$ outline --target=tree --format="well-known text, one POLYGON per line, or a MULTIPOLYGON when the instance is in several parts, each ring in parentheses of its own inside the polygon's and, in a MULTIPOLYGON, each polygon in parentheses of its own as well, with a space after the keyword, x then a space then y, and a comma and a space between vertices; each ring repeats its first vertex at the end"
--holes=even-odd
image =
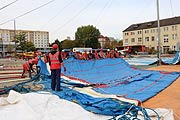
POLYGON ((24 51, 25 50, 24 46, 25 47, 26 38, 26 34, 24 33, 20 33, 16 35, 15 43, 16 42, 17 43, 16 46, 17 44, 16 48, 17 50, 21 50, 24 51))
POLYGON ((7 52, 12 52, 14 47, 14 45, 8 45, 7 48, 7 52))
POLYGON ((121 40, 118 42, 119 46, 123 46, 123 40, 121 40))
POLYGON ((25 45, 25 50, 30 51, 35 51, 36 49, 33 43, 31 42, 26 42, 25 45))
POLYGON ((36 49, 33 43, 26 40, 26 33, 20 33, 16 35, 15 43, 16 41, 17 45, 17 48, 16 46, 17 50, 19 50, 26 51, 24 50, 31 51, 35 51, 36 49))
POLYGON ((74 48, 75 46, 75 41, 73 40, 74 41, 70 40, 65 39, 65 40, 62 41, 61 44, 62 49, 69 48, 74 48))
POLYGON ((106 43, 105 46, 107 48, 113 49, 117 47, 123 46, 123 45, 122 41, 113 40, 111 41, 106 43))
POLYGON ((100 33, 98 29, 97 29, 92 25, 87 25, 89 26, 84 26, 77 28, 77 30, 75 34, 75 41, 77 42, 76 46, 77 44, 77 47, 85 47, 98 48, 99 46, 98 42, 98 38, 100 35, 100 33))

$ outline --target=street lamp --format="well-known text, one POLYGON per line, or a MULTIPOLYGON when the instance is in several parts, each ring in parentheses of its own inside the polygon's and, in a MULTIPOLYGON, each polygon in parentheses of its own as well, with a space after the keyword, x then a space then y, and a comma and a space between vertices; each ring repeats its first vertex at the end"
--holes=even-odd
POLYGON ((14 37, 15 47, 14 45, 15 49, 15 54, 16 52, 16 27, 15 18, 14 21, 14 37))

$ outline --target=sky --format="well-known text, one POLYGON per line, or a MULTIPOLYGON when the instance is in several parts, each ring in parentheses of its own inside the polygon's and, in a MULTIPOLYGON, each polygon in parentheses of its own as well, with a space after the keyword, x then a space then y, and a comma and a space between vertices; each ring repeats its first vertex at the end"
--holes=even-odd
MULTIPOLYGON (((71 39, 75 39, 75 33, 78 27, 92 25, 98 29, 103 36, 113 37, 117 39, 122 39, 122 31, 132 24, 140 23, 145 22, 157 20, 157 0, 0 0, 0 29, 14 29, 14 19, 16 24, 16 29, 21 30, 33 30, 48 31, 50 38, 50 43, 54 42, 56 39, 63 40, 67 38, 67 37, 71 37, 71 39), (4 7, 10 3, 14 3, 6 7, 4 7)), ((160 19, 171 18, 171 17, 180 16, 180 0, 159 0, 159 15, 160 19)))

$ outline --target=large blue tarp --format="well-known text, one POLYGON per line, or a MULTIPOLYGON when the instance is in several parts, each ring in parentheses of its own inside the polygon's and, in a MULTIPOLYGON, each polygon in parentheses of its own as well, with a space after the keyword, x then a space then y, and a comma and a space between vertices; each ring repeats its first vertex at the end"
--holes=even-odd
MULTIPOLYGON (((92 84, 95 91, 105 94, 113 94, 123 96, 127 98, 139 100, 144 101, 152 97, 175 81, 179 75, 179 73, 175 72, 154 71, 144 70, 137 69, 132 67, 126 62, 120 58, 112 59, 90 60, 79 60, 72 58, 63 61, 68 71, 64 72, 62 67, 62 73, 66 76, 70 78, 76 78, 82 81, 82 80, 87 82, 91 85, 92 84)), ((106 115, 115 116, 124 114, 129 110, 138 112, 137 107, 130 103, 110 98, 96 98, 86 94, 81 93, 73 89, 68 88, 69 86, 61 81, 61 87, 64 90, 59 92, 51 90, 51 79, 47 70, 46 64, 41 61, 39 65, 44 69, 41 71, 42 77, 42 81, 38 84, 42 84, 44 86, 43 89, 51 92, 57 95, 61 98, 74 102, 80 105, 85 109, 91 112, 106 115)), ((65 78, 60 80, 65 82, 65 78)), ((71 85, 78 85, 76 84, 68 84, 71 85)))
POLYGON ((100 86, 94 88, 95 91, 105 94, 113 94, 123 96, 127 98, 134 99, 142 101, 144 101, 152 97, 164 89, 168 86, 174 81, 178 78, 179 74, 178 72, 172 72, 156 71, 144 70, 136 69, 132 67, 126 62, 123 59, 119 58, 111 59, 89 60, 79 60, 71 58, 64 61, 67 70, 66 72, 62 71, 66 76, 69 76, 83 80, 93 84, 97 84, 100 86))

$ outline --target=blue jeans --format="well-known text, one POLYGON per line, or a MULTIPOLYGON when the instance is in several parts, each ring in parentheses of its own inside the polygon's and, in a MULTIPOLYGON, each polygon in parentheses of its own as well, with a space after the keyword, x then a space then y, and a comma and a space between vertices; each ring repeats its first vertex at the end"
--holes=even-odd
POLYGON ((56 89, 56 91, 60 91, 60 81, 61 75, 60 77, 61 69, 51 69, 51 79, 52 77, 51 85, 51 89, 55 91, 56 89))

